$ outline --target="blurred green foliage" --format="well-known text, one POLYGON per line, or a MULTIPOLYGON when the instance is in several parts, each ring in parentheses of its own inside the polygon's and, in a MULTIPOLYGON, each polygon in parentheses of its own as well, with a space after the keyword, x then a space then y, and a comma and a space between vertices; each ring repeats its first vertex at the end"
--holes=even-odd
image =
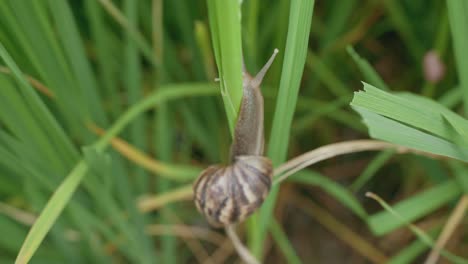
MULTIPOLYGON (((408 221, 419 221, 435 240, 457 201, 467 191, 466 168, 459 160, 466 161, 466 118, 468 62, 467 2, 463 0, 367 0, 329 1, 247 0, 237 9, 237 0, 216 1, 50 0, 4 0, 0 5, 0 231, 0 263, 13 263, 22 247, 18 262, 32 258, 31 263, 186 263, 209 261, 234 261, 233 250, 221 257, 218 245, 184 237, 174 231, 154 235, 148 232, 148 225, 188 225, 209 228, 190 201, 177 202, 149 212, 140 210, 141 196, 156 198, 191 183, 201 167, 227 160, 231 138, 230 133, 236 113, 223 102, 215 77, 228 78, 228 95, 239 98, 239 47, 249 72, 257 72, 275 48, 281 50, 264 83, 267 152, 277 166, 288 158, 329 143, 368 137, 367 124, 370 136, 456 159, 432 159, 411 154, 399 155, 391 151, 357 154, 334 158, 295 175, 280 189, 276 188, 260 215, 250 220, 245 231, 249 245, 257 256, 269 263, 309 263, 310 258, 319 263, 332 263, 333 256, 358 263, 373 259, 352 246, 352 236, 338 239, 314 227, 314 216, 305 216, 297 209, 291 209, 290 194, 300 195, 326 208, 333 218, 368 242, 374 242, 377 251, 393 263, 419 263, 429 249, 404 228, 408 221), (136 163, 109 145, 111 138, 117 135, 137 149, 163 163, 166 169, 155 173, 136 163), (432 81, 424 76, 424 59, 430 50, 436 52, 445 69, 440 80, 432 81), (398 219, 363 197, 368 189, 383 196, 405 220, 398 219), (325 254, 327 242, 339 245, 341 254, 325 254), (102 138, 93 131, 92 125, 107 130, 102 138), (352 93, 362 89, 362 81, 366 81, 365 92, 352 93), (346 257, 358 251, 354 259, 346 257), (32 228, 32 221, 41 215, 32 228)), ((460 224, 460 232, 448 250, 467 259, 467 226, 465 218, 460 224)))

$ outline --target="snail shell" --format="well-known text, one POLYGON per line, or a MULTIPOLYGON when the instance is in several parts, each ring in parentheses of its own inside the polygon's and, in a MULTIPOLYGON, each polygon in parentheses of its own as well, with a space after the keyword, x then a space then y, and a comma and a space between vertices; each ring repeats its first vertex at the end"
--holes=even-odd
POLYGON ((215 165, 209 167, 202 172, 194 185, 195 197, 195 203, 198 210, 204 214, 210 224, 216 227, 220 227, 234 223, 241 222, 254 212, 259 208, 267 196, 271 186, 272 168, 272 163, 268 158, 261 156, 235 156, 233 164, 227 166, 215 165))
POLYGON ((260 86, 263 78, 278 52, 276 49, 273 55, 257 75, 253 79, 244 69, 243 95, 239 115, 234 133, 234 141, 231 147, 230 164, 226 166, 218 165, 210 166, 201 173, 194 184, 194 199, 197 209, 204 214, 210 224, 216 227, 220 227, 243 221, 261 206, 267 196, 271 186, 273 170, 271 161, 263 155, 264 142, 263 119, 263 97, 261 93, 260 86))

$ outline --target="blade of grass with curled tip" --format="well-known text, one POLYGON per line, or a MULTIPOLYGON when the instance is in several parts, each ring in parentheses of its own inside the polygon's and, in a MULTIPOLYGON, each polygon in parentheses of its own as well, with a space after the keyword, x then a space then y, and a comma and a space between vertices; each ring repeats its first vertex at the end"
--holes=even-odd
MULTIPOLYGON (((431 247, 435 247, 435 243, 433 239, 421 229, 414 225, 406 218, 401 215, 384 201, 384 200, 374 193, 368 192, 366 196, 378 202, 392 217, 397 218, 404 223, 404 225, 408 227, 412 232, 412 233, 416 235, 420 241, 431 247)), ((453 263, 460 264, 467 264, 468 260, 442 249, 441 248, 440 253, 442 255, 453 263)))
MULTIPOLYGON (((424 253, 429 247, 424 243, 419 240, 415 240, 410 244, 400 251, 389 260, 388 264, 400 264, 413 263, 416 258, 420 255, 424 253)), ((428 232, 431 237, 433 237, 440 228, 434 228, 428 232)))
MULTIPOLYGON (((45 206, 37 220, 29 232, 18 254, 16 263, 27 263, 35 252, 71 198, 71 197, 88 171, 88 165, 84 160, 80 160, 56 190, 45 206)), ((117 135, 131 121, 140 114, 162 102, 190 96, 201 96, 212 95, 216 93, 216 89, 212 86, 200 85, 175 85, 156 92, 132 107, 121 116, 107 132, 104 136, 93 145, 97 152, 103 152, 113 137, 117 135)))
POLYGON ((350 229, 346 224, 341 222, 332 215, 325 209, 316 204, 311 200, 295 193, 291 199, 295 206, 296 206, 315 219, 320 224, 331 232, 339 239, 344 242, 350 247, 358 253, 369 260, 373 263, 387 263, 388 257, 383 252, 365 239, 363 239, 361 235, 350 229))
POLYGON ((208 12, 211 30, 211 34, 218 71, 222 96, 232 136, 236 122, 243 92, 242 75, 241 17, 241 3, 237 0, 227 0, 223 1, 213 0, 207 0, 208 12))
POLYGON ((367 222, 372 232, 377 235, 381 236, 405 225, 405 221, 410 222, 418 219, 430 213, 451 201, 462 193, 460 186, 458 186, 457 182, 453 180, 449 180, 419 193, 400 202, 394 205, 393 204, 394 211, 398 213, 401 217, 397 218, 392 217, 392 213, 387 211, 383 211, 370 216, 369 217, 367 222))
MULTIPOLYGON (((298 0, 290 2, 289 26, 281 77, 280 84, 271 133, 268 155, 272 160, 273 164, 277 165, 286 160, 291 125, 294 113, 307 52, 308 42, 315 0, 298 0)), ((273 187, 269 196, 260 210, 258 221, 258 227, 252 224, 250 228, 250 244, 255 256, 261 257, 262 255, 264 241, 277 196, 278 191, 278 187, 273 187)))

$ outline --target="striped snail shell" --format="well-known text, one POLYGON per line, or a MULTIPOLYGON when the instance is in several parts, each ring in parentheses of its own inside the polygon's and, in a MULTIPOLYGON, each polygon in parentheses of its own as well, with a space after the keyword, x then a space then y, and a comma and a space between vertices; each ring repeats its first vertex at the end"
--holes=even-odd
POLYGON ((243 221, 260 207, 268 194, 271 186, 273 169, 271 161, 263 155, 264 142, 263 115, 263 97, 261 93, 260 86, 264 76, 271 65, 278 51, 276 49, 273 55, 257 75, 253 79, 244 69, 243 96, 239 114, 234 133, 234 141, 231 147, 231 164, 225 166, 221 165, 213 165, 201 172, 194 184, 194 200, 197 208, 206 218, 213 227, 222 227, 243 221))
POLYGON ((257 209, 268 195, 271 185, 272 165, 270 160, 262 156, 237 156, 233 164, 226 166, 215 165, 209 167, 202 172, 195 184, 195 203, 198 210, 204 214, 208 222, 215 227, 219 227, 230 224, 243 221, 257 209))

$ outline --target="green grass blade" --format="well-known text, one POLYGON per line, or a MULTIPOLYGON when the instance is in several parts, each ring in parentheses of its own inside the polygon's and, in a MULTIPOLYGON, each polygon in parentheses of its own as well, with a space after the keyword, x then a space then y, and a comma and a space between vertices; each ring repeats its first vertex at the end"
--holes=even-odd
MULTIPOLYGON (((416 240, 410 244, 400 251, 390 259, 388 263, 391 264, 406 264, 413 263, 416 258, 429 249, 429 248, 426 244, 419 240, 416 240)), ((431 230, 429 233, 433 236, 436 230, 431 230)))
POLYGON ((364 59, 356 52, 352 46, 347 46, 346 50, 347 50, 348 53, 352 58, 358 67, 361 73, 364 77, 364 80, 369 83, 384 90, 389 90, 389 89, 385 83, 375 70, 369 63, 368 61, 364 59))
POLYGON ((17 256, 15 263, 18 264, 28 263, 31 258, 62 211, 66 205, 87 171, 87 164, 81 160, 75 167, 67 177, 65 181, 58 187, 41 213, 40 217, 38 218, 29 232, 17 256))
POLYGON ((449 18, 450 25, 452 34, 456 65, 457 70, 463 97, 464 105, 465 115, 468 115, 468 60, 466 59, 468 56, 468 49, 467 51, 468 43, 468 19, 467 15, 468 9, 468 2, 464 0, 452 0, 450 1, 446 1, 447 3, 449 18))
POLYGON ((49 8, 53 11, 51 12, 58 30, 58 36, 62 42, 63 47, 76 80, 86 98, 84 101, 89 104, 90 113, 96 123, 97 121, 101 125, 106 125, 107 123, 101 103, 96 81, 93 74, 90 64, 86 57, 86 55, 78 29, 68 2, 57 0, 49 0, 49 8))
POLYGON ((149 62, 154 66, 159 66, 160 61, 159 63, 158 58, 153 57, 153 52, 151 47, 145 39, 137 29, 131 25, 124 15, 121 12, 111 1, 107 0, 98 0, 104 8, 116 21, 119 24, 131 35, 136 44, 140 49, 142 53, 149 62))
POLYGON ((320 188, 342 204, 362 219, 366 219, 368 215, 357 199, 344 187, 322 175, 316 172, 305 170, 298 173, 290 178, 291 181, 309 185, 316 186, 320 188))
MULTIPOLYGON (((142 98, 142 80, 139 53, 135 44, 132 39, 132 37, 127 31, 124 48, 125 68, 124 84, 128 95, 128 103, 132 105, 142 98)), ((145 121, 143 117, 135 119, 129 127, 129 132, 130 142, 138 148, 145 151, 147 149, 145 139, 145 121)), ((129 25, 132 27, 137 28, 138 14, 137 10, 138 4, 136 1, 124 1, 124 11, 127 17, 129 25)), ((133 172, 135 173, 136 181, 136 189, 142 191, 147 189, 148 185, 148 176, 146 172, 140 168, 134 168, 133 172)))
POLYGON ((311 51, 307 51, 307 66, 312 69, 312 70, 319 80, 321 81, 328 87, 329 91, 337 97, 346 97, 346 96, 350 97, 351 92, 346 84, 339 79, 337 77, 331 69, 326 65, 324 61, 311 51))
POLYGON ((397 213, 403 217, 405 221, 394 217, 390 212, 385 211, 369 216, 368 220, 368 224, 373 233, 380 236, 388 233, 398 228, 405 226, 406 222, 412 222, 420 218, 425 216, 448 203, 460 195, 462 190, 455 180, 450 180, 426 190, 421 192, 394 205, 393 208, 397 213))
MULTIPOLYGON (((315 1, 311 0, 291 1, 288 34, 279 90, 276 105, 268 151, 268 155, 272 160, 273 164, 278 165, 286 159, 291 125, 296 104, 301 80, 306 57, 313 10, 315 1)), ((253 252, 258 258, 262 256, 262 251, 263 243, 271 216, 275 203, 278 191, 278 187, 274 187, 260 211, 259 224, 258 228, 251 230, 252 238, 251 244, 253 252)))
POLYGON ((116 58, 113 53, 117 49, 116 41, 113 40, 113 33, 110 26, 105 22, 103 10, 96 0, 85 0, 85 9, 89 19, 90 27, 91 41, 94 43, 96 51, 96 56, 95 61, 97 65, 97 71, 100 82, 99 82, 103 100, 109 102, 108 112, 110 117, 116 118, 121 113, 121 104, 120 100, 119 87, 117 84, 117 75, 115 74, 121 66, 119 58, 116 58))
POLYGON ((223 1, 211 0, 207 0, 208 11, 210 20, 211 33, 220 82, 221 89, 221 93, 224 103, 231 133, 233 133, 243 93, 242 86, 242 62, 241 29, 241 12, 239 0, 229 0, 223 1))
POLYGON ((89 134, 83 133, 82 123, 88 115, 88 108, 85 100, 83 92, 77 85, 72 73, 70 67, 65 58, 63 50, 60 46, 45 7, 45 2, 34 2, 28 3, 21 1, 9 1, 12 10, 17 18, 16 20, 25 36, 25 41, 20 42, 20 45, 31 51, 28 55, 28 59, 34 62, 35 68, 44 82, 55 94, 57 106, 61 110, 57 113, 65 122, 65 127, 69 128, 70 134, 79 139, 82 139, 89 134))
POLYGON ((77 153, 63 130, 38 96, 27 80, 25 79, 24 75, 1 43, 0 44, 0 56, 13 73, 13 75, 21 88, 19 91, 23 96, 25 101, 31 108, 35 114, 36 120, 41 125, 37 126, 45 129, 44 133, 50 137, 54 138, 55 142, 54 146, 61 146, 56 151, 61 154, 64 159, 72 160, 76 158, 77 153))
MULTIPOLYGON (((88 171, 88 165, 84 160, 80 160, 70 173, 60 185, 47 203, 37 220, 29 232, 17 257, 16 263, 27 263, 31 258, 68 202, 83 178, 88 171)), ((126 125, 143 112, 157 105, 162 102, 179 98, 190 96, 214 95, 216 91, 213 86, 202 85, 183 85, 168 87, 157 92, 135 105, 122 115, 99 141, 95 145, 96 150, 100 152, 104 151, 111 139, 124 129, 126 125)))
MULTIPOLYGON (((351 104, 355 108, 368 113, 375 113, 373 117, 378 118, 377 115, 388 118, 395 121, 388 122, 401 122, 400 126, 407 126, 403 129, 409 130, 415 128, 420 129, 422 133, 431 133, 427 136, 435 135, 441 138, 435 140, 442 140, 453 141, 453 135, 458 135, 466 141, 468 138, 468 121, 436 102, 426 98, 406 93, 397 95, 388 93, 380 90, 368 84, 364 84, 364 92, 360 92, 356 93, 351 104), (453 129, 447 126, 446 118, 453 125, 453 129)), ((373 126, 368 126, 371 130, 380 128, 373 126)), ((403 141, 410 141, 402 138, 403 141)), ((393 137, 391 134, 386 136, 393 137)), ((399 132, 394 130, 390 132, 399 132)), ((386 134, 390 134, 389 130, 386 134)))
POLYGON ((463 92, 461 88, 457 86, 452 88, 442 95, 437 101, 448 108, 452 108, 457 105, 462 101, 462 94, 463 92))
POLYGON ((287 236, 284 231, 276 220, 273 220, 272 224, 271 222, 270 230, 275 241, 287 260, 287 263, 298 264, 303 263, 297 255, 287 236))
MULTIPOLYGON (((414 225, 403 216, 397 211, 395 210, 382 199, 374 194, 372 193, 368 193, 367 196, 375 200, 389 213, 395 218, 397 218, 404 223, 404 224, 421 242, 425 243, 428 247, 434 248, 436 243, 425 231, 414 225)), ((448 259, 451 263, 460 264, 468 264, 468 259, 458 256, 442 248, 440 250, 440 255, 448 259)))
POLYGON ((449 157, 461 160, 465 160, 468 153, 468 148, 458 146, 451 142, 413 128, 390 119, 376 114, 359 107, 354 107, 356 111, 360 113, 364 121, 369 128, 369 133, 372 138, 378 139, 426 152, 449 157))
POLYGON ((401 37, 410 50, 409 55, 413 57, 414 61, 419 61, 423 55, 424 47, 418 39, 416 34, 414 32, 413 25, 410 21, 410 17, 405 13, 402 2, 395 1, 391 0, 382 1, 388 12, 391 20, 395 26, 401 37))
POLYGON ((394 150, 387 150, 381 152, 368 164, 366 168, 356 180, 351 184, 350 189, 354 191, 356 191, 363 187, 375 174, 380 168, 384 166, 387 161, 391 158, 392 158, 395 153, 394 150))

